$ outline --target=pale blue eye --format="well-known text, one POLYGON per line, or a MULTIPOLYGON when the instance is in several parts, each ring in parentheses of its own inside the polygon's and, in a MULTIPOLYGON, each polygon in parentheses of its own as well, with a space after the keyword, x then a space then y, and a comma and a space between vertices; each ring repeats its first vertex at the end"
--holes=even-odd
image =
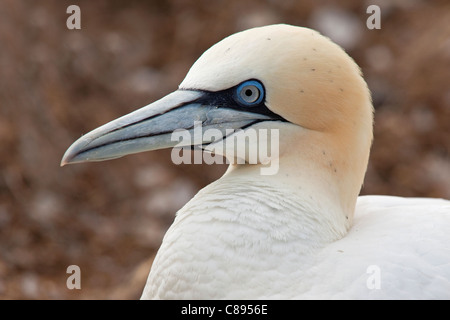
POLYGON ((264 98, 264 88, 262 84, 258 81, 254 80, 250 80, 244 82, 237 87, 236 95, 237 95, 238 102, 246 106, 251 106, 260 104, 264 98))

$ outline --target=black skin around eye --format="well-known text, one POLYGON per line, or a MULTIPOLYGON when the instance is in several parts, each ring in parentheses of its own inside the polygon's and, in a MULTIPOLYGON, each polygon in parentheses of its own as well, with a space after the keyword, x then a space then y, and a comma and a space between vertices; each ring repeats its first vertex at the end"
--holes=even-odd
POLYGON ((241 84, 237 85, 232 87, 224 90, 214 92, 210 91, 201 90, 204 94, 195 102, 202 104, 206 106, 213 106, 219 108, 225 108, 261 114, 268 116, 273 120, 278 120, 282 121, 287 122, 284 118, 268 109, 265 103, 265 96, 260 103, 254 105, 248 106, 241 103, 239 101, 236 90, 241 84))

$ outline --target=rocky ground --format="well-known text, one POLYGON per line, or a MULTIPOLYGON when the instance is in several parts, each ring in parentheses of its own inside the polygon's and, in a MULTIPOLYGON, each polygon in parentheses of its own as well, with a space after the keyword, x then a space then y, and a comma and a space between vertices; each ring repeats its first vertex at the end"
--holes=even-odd
POLYGON ((216 0, 117 1, 3 0, 0 9, 0 299, 133 299, 139 297, 154 255, 176 211, 200 188, 220 176, 226 166, 188 165, 176 166, 170 162, 170 150, 140 154, 108 162, 59 167, 60 160, 67 147, 82 134, 110 120, 155 100, 176 89, 191 65, 204 50, 227 35, 250 27, 280 22, 316 28, 342 45, 361 67, 372 92, 375 108, 375 138, 363 193, 450 198, 450 4, 447 0, 347 1, 264 1, 216 0), (367 6, 377 3, 381 9, 381 29, 369 30, 366 26, 367 6), (81 30, 68 30, 66 7, 76 3, 81 9, 81 30), (81 290, 68 290, 66 268, 77 264, 81 270, 81 290))

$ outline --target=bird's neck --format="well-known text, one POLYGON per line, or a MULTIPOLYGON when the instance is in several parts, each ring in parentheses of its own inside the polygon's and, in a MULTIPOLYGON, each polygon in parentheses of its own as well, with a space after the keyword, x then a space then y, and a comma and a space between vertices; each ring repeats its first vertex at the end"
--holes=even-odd
POLYGON ((239 203, 246 201, 253 202, 257 209, 260 205, 265 209, 266 217, 260 216, 255 208, 255 219, 271 224, 278 220, 283 224, 289 225, 290 230, 285 234, 285 238, 290 241, 295 241, 302 239, 308 248, 320 247, 328 243, 339 239, 345 235, 350 227, 354 208, 348 208, 343 204, 338 181, 329 177, 328 173, 313 166, 307 168, 307 164, 298 159, 291 163, 289 159, 281 159, 277 175, 261 175, 259 165, 231 166, 225 175, 216 182, 214 193, 219 189, 223 190, 232 196, 239 209, 239 203))

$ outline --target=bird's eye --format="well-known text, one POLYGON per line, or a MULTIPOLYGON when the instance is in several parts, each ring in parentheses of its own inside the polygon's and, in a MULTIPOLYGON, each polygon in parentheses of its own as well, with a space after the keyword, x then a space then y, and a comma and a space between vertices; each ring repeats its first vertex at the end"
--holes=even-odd
POLYGON ((263 101, 264 95, 264 90, 263 85, 258 81, 254 80, 250 80, 244 82, 237 87, 237 98, 238 102, 246 106, 250 106, 257 105, 263 101))

